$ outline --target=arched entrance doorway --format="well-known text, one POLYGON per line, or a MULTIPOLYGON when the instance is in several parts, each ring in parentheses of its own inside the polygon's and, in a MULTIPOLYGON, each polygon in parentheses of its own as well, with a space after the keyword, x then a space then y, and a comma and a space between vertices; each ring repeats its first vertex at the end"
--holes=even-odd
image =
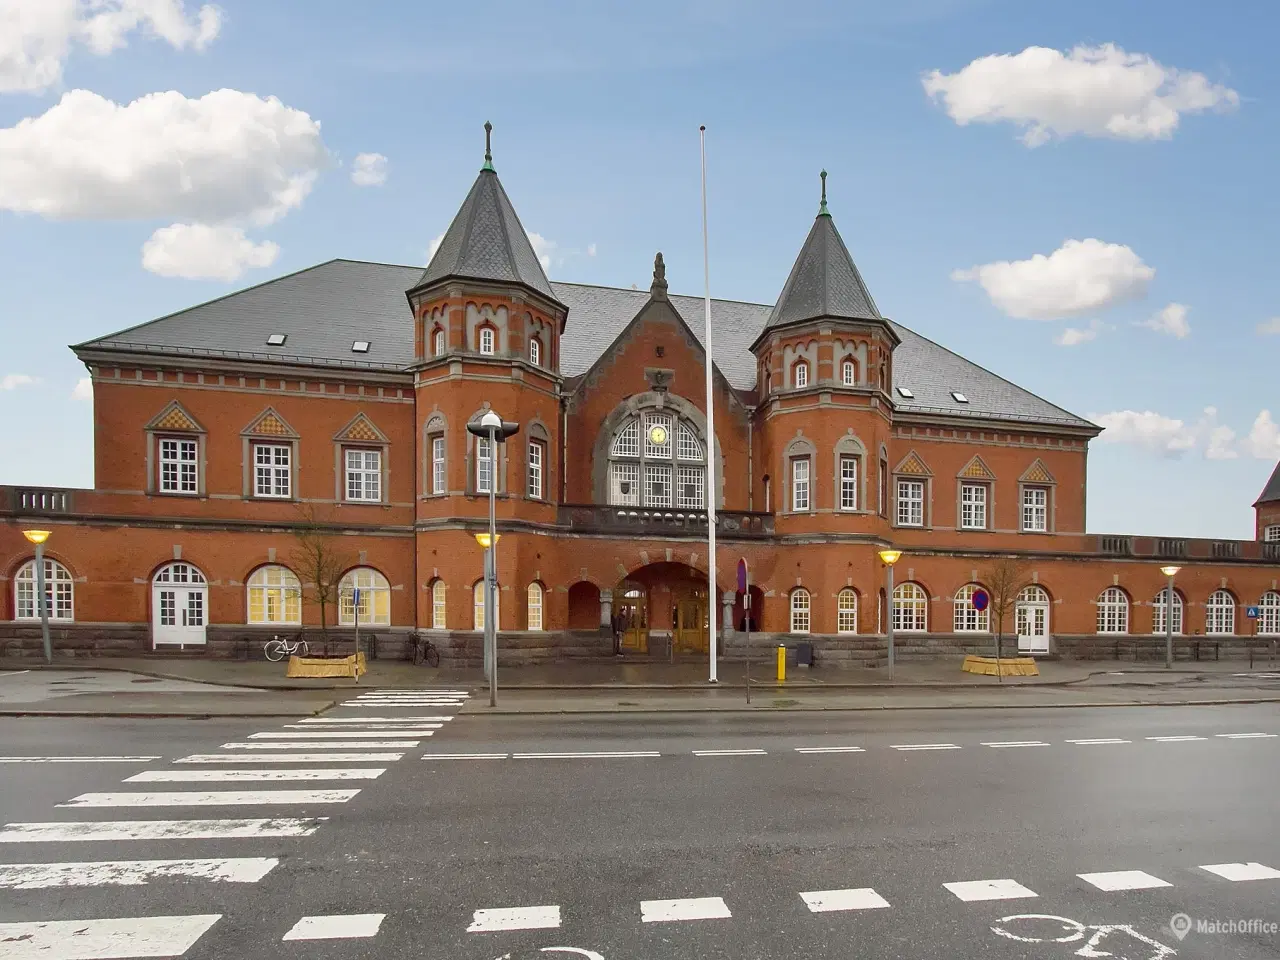
POLYGON ((621 619, 623 649, 628 652, 660 654, 669 652, 679 655, 706 655, 709 650, 709 594, 706 575, 685 564, 674 562, 659 562, 640 568, 620 582, 614 592, 617 613, 621 619))
POLYGON ((205 645, 206 639, 208 582, 201 571, 189 563, 175 562, 162 567, 153 578, 152 613, 153 647, 173 645, 184 647, 188 645, 205 645))

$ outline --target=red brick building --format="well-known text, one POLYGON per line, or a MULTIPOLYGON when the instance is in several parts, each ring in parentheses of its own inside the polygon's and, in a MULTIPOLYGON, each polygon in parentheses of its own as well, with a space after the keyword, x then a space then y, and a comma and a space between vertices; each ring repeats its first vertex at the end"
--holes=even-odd
POLYGON ((47 528, 46 569, 55 647, 65 655, 183 649, 226 655, 241 641, 320 622, 298 534, 319 542, 347 568, 341 600, 325 617, 348 633, 354 616, 350 587, 361 586, 360 620, 388 644, 427 632, 449 658, 475 660, 480 653, 482 556, 473 535, 486 527, 489 483, 496 483, 502 660, 610 655, 609 624, 621 620, 632 653, 705 651, 708 604, 723 605, 726 654, 741 653, 742 599, 733 592, 737 558, 751 562, 754 629, 769 637, 809 638, 821 663, 882 663, 887 619, 881 548, 900 548, 892 611, 900 656, 991 650, 994 622, 968 599, 1014 557, 1018 598, 1002 628, 1024 651, 1092 657, 1155 648, 1164 631, 1161 566, 1179 565, 1174 620, 1179 656, 1193 656, 1197 636, 1238 652, 1251 637, 1280 635, 1280 467, 1257 503, 1257 539, 1246 542, 1085 534, 1087 445, 1100 429, 882 316, 823 204, 775 305, 713 301, 715 424, 705 418, 701 299, 670 295, 660 254, 649 292, 549 282, 488 159, 427 269, 337 259, 73 348, 93 376, 96 481, 93 490, 0 488, 0 653, 35 652, 40 636, 32 549, 21 531, 47 528), (465 429, 491 408, 522 429, 492 454, 465 429), (718 507, 719 564, 708 582, 706 497, 718 507), (708 446, 716 482, 705 482, 708 446))

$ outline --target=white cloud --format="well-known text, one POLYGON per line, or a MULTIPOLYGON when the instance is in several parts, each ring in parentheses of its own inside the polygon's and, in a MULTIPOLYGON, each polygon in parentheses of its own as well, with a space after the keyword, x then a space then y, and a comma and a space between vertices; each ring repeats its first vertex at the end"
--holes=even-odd
POLYGON ((216 222, 246 218, 260 224, 270 223, 302 203, 327 159, 317 120, 276 100, 224 88, 193 100, 173 91, 148 95, 122 106, 84 89, 69 92, 44 114, 0 130, 0 210, 36 214, 49 219, 165 219, 216 222))
POLYGON ((1085 328, 1068 327, 1053 340, 1057 345, 1068 347, 1095 340, 1103 328, 1101 323, 1095 319, 1085 328))
POLYGON ((206 48, 217 36, 221 27, 221 11, 212 4, 202 5, 193 18, 188 15, 183 0, 0 0, 0 92, 40 92, 60 82, 63 66, 75 42, 84 43, 94 54, 105 55, 125 45, 130 33, 141 31, 180 50, 190 47, 198 51, 206 48))
POLYGON ((1189 307, 1178 303, 1170 303, 1156 314, 1144 321, 1137 325, 1180 339, 1188 337, 1191 331, 1187 318, 1189 307))
POLYGON ((435 255, 443 241, 446 234, 442 232, 432 240, 426 258, 428 264, 435 255))
POLYGON ((1280 335, 1280 315, 1261 322, 1257 325, 1256 330, 1259 335, 1280 335))
POLYGON ((1273 421, 1269 410, 1264 409, 1257 416, 1245 441, 1246 451, 1255 458, 1266 460, 1280 460, 1280 426, 1273 421))
POLYGON ((78 380, 71 394, 71 399, 78 401, 91 401, 93 396, 92 382, 90 377, 83 377, 78 380))
POLYGON ((1231 428, 1224 425, 1217 425, 1209 429, 1204 458, 1211 460, 1222 460, 1237 459, 1239 454, 1236 448, 1236 432, 1231 428))
POLYGON ((268 267, 275 261, 281 249, 273 242, 253 243, 239 227, 179 223, 156 230, 142 248, 142 262, 145 269, 161 276, 194 279, 214 279, 229 282, 238 279, 246 269, 268 267))
POLYGON ((588 245, 586 252, 588 257, 595 257, 597 254, 597 244, 593 242, 588 245))
POLYGON ((559 245, 554 241, 546 239, 536 232, 527 232, 528 238, 545 272, 549 272, 552 261, 552 255, 559 245))
POLYGON ((1010 122, 1023 130, 1021 141, 1029 147, 1040 146, 1055 137, 1079 135, 1130 140, 1169 139, 1177 128, 1182 114, 1196 114, 1210 109, 1231 110, 1239 105, 1239 94, 1228 87, 1210 82, 1204 74, 1164 66, 1146 54, 1131 54, 1112 43, 1094 47, 1078 46, 1065 53, 1051 48, 1029 47, 1019 53, 982 56, 952 75, 934 69, 922 78, 925 93, 943 105, 956 124, 1010 122))
POLYGON ((1183 420, 1170 418, 1151 411, 1124 410, 1089 417, 1105 429, 1099 438, 1104 442, 1131 444, 1150 451, 1171 456, 1178 456, 1195 447, 1197 440, 1195 428, 1186 426, 1183 420))
POLYGON ((957 281, 978 281, 995 305, 1011 316, 1020 318, 1049 319, 1085 314, 1125 300, 1143 297, 1155 272, 1130 247, 1091 239, 1068 240, 1050 255, 1037 254, 1027 260, 994 262, 952 272, 951 278, 957 281))
POLYGON ((381 186, 386 182, 388 174, 388 157, 378 153, 361 153, 355 157, 351 178, 352 182, 358 186, 381 186))
POLYGON ((5 391, 11 391, 24 386, 34 385, 39 382, 38 378, 33 377, 25 374, 7 374, 0 378, 0 390, 5 391))

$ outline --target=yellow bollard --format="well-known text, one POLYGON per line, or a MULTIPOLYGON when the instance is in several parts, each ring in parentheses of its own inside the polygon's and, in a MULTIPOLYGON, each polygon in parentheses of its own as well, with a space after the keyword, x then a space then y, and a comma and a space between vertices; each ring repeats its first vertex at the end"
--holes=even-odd
POLYGON ((779 644, 777 648, 777 655, 776 676, 777 682, 781 683, 785 682, 786 676, 786 649, 785 645, 779 644))

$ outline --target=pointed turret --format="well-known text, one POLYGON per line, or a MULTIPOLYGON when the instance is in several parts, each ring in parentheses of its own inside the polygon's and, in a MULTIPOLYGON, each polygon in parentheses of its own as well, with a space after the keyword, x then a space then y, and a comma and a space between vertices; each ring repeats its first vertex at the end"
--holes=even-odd
POLYGON ((1253 506, 1270 503, 1280 502, 1280 464, 1277 464, 1267 483, 1259 497, 1253 506))

